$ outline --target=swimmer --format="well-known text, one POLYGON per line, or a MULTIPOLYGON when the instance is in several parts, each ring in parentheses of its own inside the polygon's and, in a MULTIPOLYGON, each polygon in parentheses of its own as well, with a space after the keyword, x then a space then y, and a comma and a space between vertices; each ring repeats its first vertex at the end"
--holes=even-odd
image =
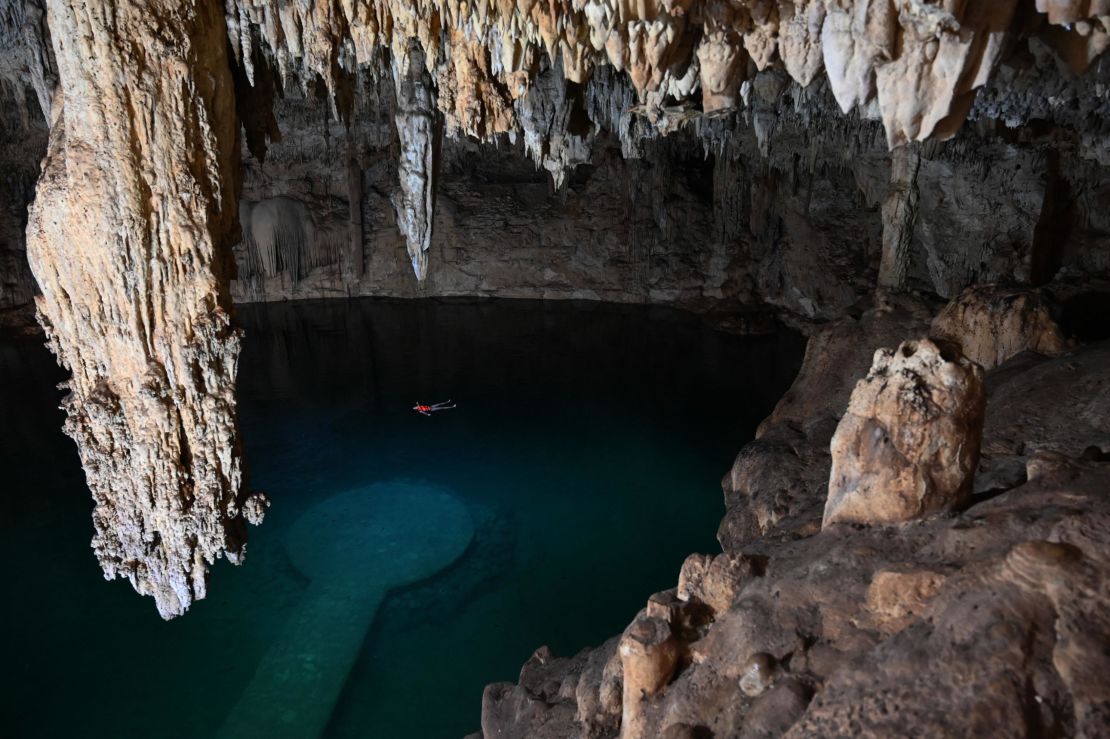
POLYGON ((418 403, 414 405, 412 409, 425 416, 430 416, 433 412, 441 410, 451 409, 457 406, 450 400, 428 405, 418 403))

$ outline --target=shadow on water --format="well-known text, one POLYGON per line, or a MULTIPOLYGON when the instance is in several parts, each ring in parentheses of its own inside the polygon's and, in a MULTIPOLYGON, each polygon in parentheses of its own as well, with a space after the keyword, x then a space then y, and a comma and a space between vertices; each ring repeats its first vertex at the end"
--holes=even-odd
MULTIPOLYGON (((343 663, 324 735, 332 737, 457 737, 476 729, 483 685, 515 678, 521 664, 542 643, 566 655, 618 633, 652 592, 671 586, 687 552, 717 550, 714 533, 723 511, 718 483, 735 453, 785 390, 797 369, 805 343, 793 334, 748 339, 709 331, 696 317, 666 309, 520 301, 361 301, 245 306, 237 312, 246 332, 240 369, 240 415, 250 482, 275 501, 265 524, 253 532, 245 567, 214 567, 209 597, 184 618, 166 623, 125 584, 102 582, 89 548, 91 507, 72 444, 61 433, 55 383, 62 378, 42 346, 28 342, 0 345, 0 458, 13 482, 0 497, 0 549, 9 565, 11 605, 3 609, 5 649, 15 659, 2 687, 5 732, 18 736, 210 736, 227 727, 260 668, 294 647, 324 671, 343 663), (305 570, 316 540, 302 530, 321 505, 340 512, 362 506, 349 492, 413 484, 441 492, 463 508, 473 532, 463 556, 404 570, 422 573, 420 582, 393 589, 366 614, 318 629, 333 646, 344 632, 341 660, 291 634, 325 575, 305 570), (459 408, 426 418, 410 411, 411 404, 451 399, 459 408)), ((346 614, 355 595, 383 582, 385 566, 363 556, 328 560, 328 588, 342 587, 346 614)), ((355 528, 336 538, 320 530, 319 546, 345 540, 338 553, 376 547, 355 528)), ((449 529, 451 519, 413 505, 402 520, 449 529)), ((391 569, 428 548, 414 546, 379 550, 391 569)))

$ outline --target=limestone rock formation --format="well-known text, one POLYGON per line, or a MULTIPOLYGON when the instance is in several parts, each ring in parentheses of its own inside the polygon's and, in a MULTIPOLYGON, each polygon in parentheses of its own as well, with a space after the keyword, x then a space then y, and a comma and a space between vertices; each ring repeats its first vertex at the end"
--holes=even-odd
MULTIPOLYGON (((665 684, 638 692, 634 730, 640 735, 664 737, 733 736, 739 737, 1032 735, 1099 736, 1106 721, 1106 657, 1110 639, 1104 616, 1110 597, 1110 498, 1110 428, 1105 427, 1110 347, 1104 340, 1053 358, 1025 352, 984 375, 989 388, 983 446, 986 455, 1009 456, 1023 466, 1021 478, 995 477, 995 487, 972 497, 955 515, 926 517, 896 529, 879 526, 819 526, 826 489, 803 484, 782 501, 781 519, 746 537, 722 538, 726 555, 691 555, 682 566, 676 590, 655 594, 633 623, 651 622, 654 643, 677 645, 679 657, 665 684)), ((612 737, 626 729, 595 697, 627 686, 612 677, 613 641, 569 659, 545 655, 562 689, 547 688, 531 677, 486 693, 481 737, 612 737), (512 708, 528 705, 527 723, 514 723, 512 708)), ((860 317, 816 329, 799 379, 750 446, 766 448, 768 438, 825 413, 844 414, 852 382, 868 367, 866 357, 876 346, 922 334, 931 317, 922 304, 888 297, 860 317)), ((745 491, 756 504, 773 499, 784 478, 815 467, 828 482, 827 446, 797 441, 779 456, 770 457, 761 477, 753 460, 745 491)), ((958 369, 974 367, 964 358, 958 369)))
POLYGON ((670 623, 661 618, 645 615, 632 622, 620 641, 619 651, 623 667, 623 686, 622 739, 642 739, 650 735, 645 732, 642 707, 643 701, 658 693, 670 680, 678 664, 679 654, 679 645, 672 632, 670 623))
MULTIPOLYGON (((1005 24, 1008 2, 969 9, 949 3, 849 3, 815 0, 803 3, 684 3, 632 9, 601 4, 551 8, 355 2, 347 4, 228 3, 226 17, 239 110, 251 156, 244 157, 246 199, 296 198, 310 213, 322 238, 275 276, 241 246, 235 300, 361 295, 493 295, 694 303, 763 301, 815 319, 838 318, 876 283, 954 296, 970 283, 996 280, 1042 283, 1058 269, 1099 270, 1106 265, 1104 199, 1110 113, 1109 66, 1096 63, 1078 79, 1058 66, 1063 37, 1086 46, 1097 34, 1098 9, 1019 1, 1005 24), (883 121, 924 129, 949 105, 958 108, 973 97, 968 125, 948 147, 933 145, 946 126, 934 127, 931 144, 895 148, 883 121), (397 74, 418 70, 422 102, 405 113, 399 109, 397 74), (879 78, 921 84, 896 100, 879 94, 879 78), (601 201, 610 230, 599 237, 584 205, 601 201), (554 192, 520 165, 521 150, 550 176, 554 192), (574 271, 560 254, 591 245, 574 271), (856 109, 845 117, 837 101, 849 87, 856 109), (711 174, 713 193, 685 186, 711 174), (713 227, 703 221, 706 206, 713 208, 713 227)), ((40 0, 19 1, 18 52, 0 57, 41 60, 47 28, 31 12, 40 0)), ((22 270, 22 236, 0 259, 0 282, 15 304, 26 305, 35 286, 22 270)), ((15 73, 29 94, 14 98, 34 115, 53 72, 15 73)), ((0 196, 16 204, 10 229, 0 213, 0 232, 18 233, 33 174, 0 196)), ((32 173, 37 153, 25 154, 32 173)))
POLYGON ((406 241, 408 252, 416 278, 422 282, 427 274, 427 252, 431 243, 435 194, 435 162, 438 145, 438 135, 434 103, 427 72, 424 68, 423 57, 418 46, 409 44, 400 62, 393 69, 398 104, 396 119, 401 148, 401 157, 399 170, 400 190, 393 200, 398 226, 406 241))
POLYGON ((978 462, 985 404, 982 370, 953 349, 927 340, 903 342, 896 350, 880 349, 867 376, 858 383, 831 443, 832 465, 823 525, 841 522, 878 523, 908 521, 927 513, 959 507, 969 499, 975 469, 978 462))
POLYGON ((1042 295, 1028 290, 1008 289, 990 285, 981 285, 968 288, 942 311, 933 322, 931 334, 960 346, 964 355, 988 370, 1000 365, 1010 358, 1026 350, 1048 355, 1057 355, 1066 350, 1067 344, 1042 295))
MULTIPOLYGON (((771 79, 763 73, 782 70, 779 94, 792 80, 798 96, 808 96, 823 67, 840 110, 881 120, 890 148, 917 141, 951 138, 971 112, 978 91, 989 83, 1012 44, 1030 37, 1059 38, 1060 55, 1069 56, 1077 43, 1088 61, 1099 53, 1103 31, 1101 10, 1039 8, 1049 19, 1036 16, 1031 2, 961 3, 918 0, 841 2, 651 2, 638 7, 592 1, 560 5, 369 2, 316 5, 228 2, 228 30, 234 56, 253 85, 259 64, 273 64, 282 83, 324 81, 335 117, 348 122, 364 74, 392 77, 397 83, 402 195, 397 217, 419 280, 425 278, 435 180, 429 158, 440 125, 428 117, 438 109, 448 135, 466 134, 488 143, 523 135, 526 148, 561 187, 568 169, 589 160, 589 132, 575 129, 567 113, 613 128, 627 156, 644 130, 652 137, 674 132, 691 123, 709 129, 724 115, 744 107, 763 149, 774 118, 751 103, 752 90, 771 79), (586 105, 573 100, 585 90, 586 105), (615 70, 623 84, 610 84, 615 70)), ((905 207, 891 201, 888 209, 911 216, 913 187, 905 207)), ((906 228, 889 239, 903 244, 910 234, 906 228)))
POLYGON ((163 617, 177 616, 206 593, 207 568, 222 555, 239 562, 244 544, 242 475, 235 417, 235 376, 240 337, 230 325, 226 249, 233 235, 236 208, 237 134, 222 8, 210 0, 184 3, 156 1, 140 6, 50 0, 48 10, 61 85, 59 102, 54 107, 49 150, 28 226, 28 255, 42 293, 37 305, 51 348, 69 372, 66 431, 75 440, 95 502, 93 546, 106 578, 127 577, 138 592, 153 597, 163 617))
POLYGON ((756 439, 741 449, 722 483, 727 511, 718 531, 718 538, 727 553, 741 553, 764 537, 807 536, 820 529, 828 488, 830 465, 830 442, 839 421, 845 413, 856 381, 868 372, 876 347, 896 345, 908 335, 920 335, 927 329, 931 315, 927 304, 908 295, 882 297, 858 318, 847 317, 817 327, 810 336, 797 378, 771 414, 758 428, 756 439))

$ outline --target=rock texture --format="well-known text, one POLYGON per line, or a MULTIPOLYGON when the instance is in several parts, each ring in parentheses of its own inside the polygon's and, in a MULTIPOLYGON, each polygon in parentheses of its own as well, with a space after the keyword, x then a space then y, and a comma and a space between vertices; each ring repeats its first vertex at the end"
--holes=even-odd
POLYGON ((235 231, 237 138, 222 9, 215 2, 152 2, 137 6, 51 0, 47 5, 61 85, 54 107, 49 150, 28 225, 28 254, 42 294, 37 304, 51 349, 69 372, 66 431, 75 440, 95 502, 93 546, 106 578, 126 577, 139 592, 153 597, 163 618, 179 615, 206 592, 207 567, 223 555, 238 562, 244 543, 242 476, 235 418, 235 376, 239 338, 229 319, 227 247, 235 231))
POLYGON ((941 312, 933 322, 931 334, 959 345, 964 355, 987 370, 995 368, 1025 350, 1047 355, 1057 355, 1067 350, 1067 343, 1052 315, 1048 303, 1040 293, 1025 290, 987 285, 970 287, 941 312))
POLYGON ((974 472, 978 462, 985 403, 982 369, 962 356, 957 349, 925 339, 904 342, 895 349, 879 349, 867 376, 857 384, 831 442, 832 467, 823 522, 889 523, 913 520, 925 514, 961 507, 970 498, 974 472))
MULTIPOLYGON (((23 227, 47 120, 54 121, 51 148, 29 234, 44 323, 62 362, 72 370, 71 422, 99 505, 97 547, 109 575, 126 575, 174 614, 203 592, 203 571, 222 552, 240 552, 242 510, 257 519, 265 505, 243 499, 234 429, 233 392, 235 337, 227 322, 235 212, 243 226, 231 296, 242 301, 357 295, 478 295, 658 302, 716 311, 763 304, 809 320, 838 321, 825 335, 896 324, 893 317, 922 312, 896 296, 872 311, 861 308, 875 285, 951 298, 978 282, 1059 288, 1110 271, 1110 69, 1105 60, 1107 14, 1103 3, 874 1, 571 3, 236 2, 130 7, 112 22, 64 3, 35 0, 0 0, 0 307, 26 308, 35 290, 23 263, 23 227), (237 208, 239 174, 247 197, 237 208)), ((862 368, 850 377, 829 366, 835 390, 813 413, 785 402, 729 473, 721 538, 729 549, 764 536, 813 534, 828 476, 828 442, 870 352, 898 336, 860 351, 858 341, 826 351, 862 368)), ((1002 340, 1011 329, 989 318, 991 340, 965 349, 994 363, 1040 340, 1002 340)), ((998 457, 981 478, 984 492, 1013 479, 1017 464, 998 457)), ((808 689, 788 682, 767 692, 786 713, 808 689)), ((951 321, 978 326, 970 308, 951 321)))
MULTIPOLYGON (((228 30, 236 59, 251 85, 272 65, 282 85, 322 80, 330 108, 339 120, 350 121, 367 71, 372 79, 393 78, 400 96, 397 121, 400 150, 399 224, 418 280, 424 280, 434 206, 435 177, 430 164, 438 129, 428 116, 438 108, 448 135, 467 134, 487 143, 522 140, 527 151, 561 185, 572 168, 590 160, 593 135, 586 124, 611 130, 626 155, 636 152, 638 139, 668 134, 692 125, 720 141, 721 121, 742 107, 763 151, 777 117, 757 104, 761 87, 793 88, 794 99, 820 97, 803 91, 824 85, 841 111, 881 121, 887 146, 951 138, 974 109, 977 92, 988 84, 1013 46, 1030 42, 1054 49, 1084 71, 1098 53, 1104 28, 1099 10, 1040 8, 1018 0, 984 4, 914 0, 871 2, 652 2, 636 7, 593 1, 567 5, 364 2, 302 6, 270 2, 228 3, 228 30), (1083 63, 1072 50, 1077 44, 1086 49, 1083 63)), ((892 245, 906 242, 915 202, 912 167, 895 179, 910 198, 904 205, 888 201, 892 232, 886 240, 892 245)), ((1023 105, 1005 88, 991 100, 995 115, 1023 116, 1023 105)), ((1104 106, 1105 90, 1082 101, 1086 107, 1104 106)), ((901 262, 891 275, 897 280, 907 266, 901 262)))
POLYGON ((722 482, 727 512, 718 529, 718 538, 726 551, 741 551, 744 547, 767 536, 808 536, 819 530, 827 497, 831 464, 830 443, 857 380, 867 374, 877 347, 898 345, 905 337, 922 335, 928 327, 931 314, 928 305, 916 298, 904 296, 884 296, 857 318, 846 317, 823 325, 809 337, 803 364, 795 381, 768 418, 758 428, 755 440, 742 448, 722 482))
MULTIPOLYGON (((843 118, 826 86, 804 91, 770 71, 755 78, 748 101, 769 127, 761 141, 751 112, 691 125, 665 137, 634 134, 634 149, 624 152, 619 119, 611 128, 601 115, 580 138, 582 163, 564 174, 557 190, 542 146, 538 171, 525 141, 492 143, 442 138, 426 280, 417 282, 393 204, 401 191, 394 83, 362 78, 349 129, 321 122, 328 114, 328 101, 293 88, 273 108, 283 139, 269 143, 264 161, 245 158, 244 198, 255 202, 287 197, 302 204, 319 237, 299 253, 299 274, 286 267, 271 275, 258 267, 246 241, 236 250, 240 272, 232 290, 236 302, 356 295, 431 296, 474 295, 669 303, 703 310, 761 302, 812 318, 840 318, 875 287, 886 248, 897 233, 904 247, 902 287, 953 297, 970 284, 985 281, 1040 285, 1062 274, 1083 278, 1108 269, 1105 167, 1082 157, 1063 127, 1023 130, 1012 141, 966 129, 948 143, 921 147, 914 187, 919 204, 912 219, 885 218, 892 193, 902 193, 879 123, 843 118), (358 238, 350 250, 352 211, 358 215, 358 238), (1043 153, 1057 151, 1059 169, 1043 153), (1046 197, 1046 183, 1064 199, 1046 197)), ((611 86, 598 71, 585 88, 585 98, 600 103, 632 89, 611 86)), ((563 120, 528 94, 518 101, 534 115, 563 120)), ((545 85, 557 84, 551 71, 538 78, 545 85)))
MULTIPOLYGON (((624 736, 629 717, 636 736, 676 737, 1057 735, 1098 737, 1106 727, 1106 657, 1110 635, 1103 615, 1110 592, 1110 498, 1110 438, 1105 427, 1110 344, 1083 345, 1056 359, 1026 352, 984 375, 988 392, 980 474, 993 476, 994 486, 971 497, 965 510, 895 526, 820 526, 825 490, 822 485, 797 485, 759 530, 740 538, 722 525, 723 555, 691 555, 682 567, 676 589, 653 595, 625 635, 650 631, 652 644, 664 644, 679 658, 652 662, 670 677, 648 691, 612 642, 569 658, 558 658, 546 651, 542 685, 526 665, 518 685, 502 685, 485 695, 481 736, 610 737, 624 736), (997 472, 1011 462, 1020 463, 1022 475, 1006 479, 997 472)), ((932 316, 928 306, 904 296, 815 331, 799 380, 739 459, 746 471, 745 499, 728 498, 733 480, 724 480, 730 511, 775 499, 785 475, 829 481, 828 448, 796 442, 789 454, 748 453, 792 425, 846 412, 853 381, 866 371, 868 354, 876 345, 919 335, 932 316)))
POLYGON ((43 3, 38 0, 0 1, 0 329, 10 324, 23 326, 30 323, 34 284, 26 259, 25 233, 28 205, 32 198, 41 160, 46 148, 47 128, 56 71, 46 29, 46 18, 43 3))

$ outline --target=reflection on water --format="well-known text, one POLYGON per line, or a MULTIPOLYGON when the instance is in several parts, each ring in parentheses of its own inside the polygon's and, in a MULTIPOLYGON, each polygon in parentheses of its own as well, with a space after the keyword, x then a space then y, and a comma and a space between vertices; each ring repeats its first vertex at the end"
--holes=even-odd
POLYGON ((671 586, 687 552, 716 550, 713 534, 722 511, 719 481, 733 455, 786 388, 800 360, 802 344, 795 336, 747 339, 707 331, 694 316, 652 308, 522 302, 355 301, 247 307, 238 312, 247 331, 240 371, 240 412, 250 482, 275 501, 264 526, 253 530, 245 567, 216 566, 207 598, 182 619, 166 623, 124 583, 103 583, 90 550, 90 504, 72 444, 61 434, 55 384, 63 377, 36 342, 0 343, 0 460, 6 471, 0 502, 0 552, 8 569, 2 628, 10 661, 0 692, 5 728, 12 736, 187 737, 274 732, 242 717, 273 701, 300 727, 320 725, 333 737, 457 737, 477 729, 482 686, 515 678, 521 664, 542 643, 565 655, 621 631, 650 593, 671 586), (310 670, 329 677, 311 683, 328 696, 295 704, 268 697, 297 686, 310 670), (428 418, 410 411, 412 404, 451 399, 459 406, 428 418), (377 532, 366 521, 391 522, 377 532))

